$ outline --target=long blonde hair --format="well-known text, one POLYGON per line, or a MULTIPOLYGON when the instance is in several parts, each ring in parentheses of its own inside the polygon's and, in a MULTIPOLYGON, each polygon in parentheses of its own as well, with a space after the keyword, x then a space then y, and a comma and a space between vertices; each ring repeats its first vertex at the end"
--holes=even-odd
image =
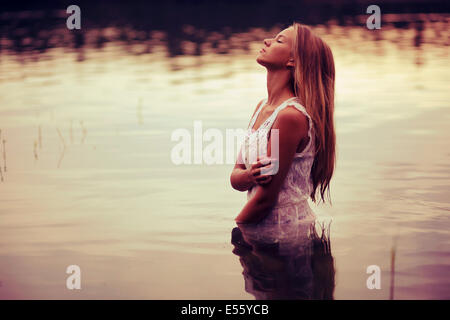
POLYGON ((292 79, 291 84, 293 90, 311 117, 314 125, 315 139, 315 155, 313 164, 311 170, 311 177, 313 184, 313 189, 310 195, 311 199, 316 203, 316 192, 318 191, 323 202, 325 202, 325 192, 327 192, 328 198, 331 204, 330 189, 330 181, 334 171, 336 159, 335 151, 336 145, 336 139, 334 127, 334 101, 335 79, 335 67, 332 52, 329 46, 319 37, 315 35, 309 27, 296 22, 292 24, 295 34, 293 46, 293 54, 295 65, 292 69, 292 79))

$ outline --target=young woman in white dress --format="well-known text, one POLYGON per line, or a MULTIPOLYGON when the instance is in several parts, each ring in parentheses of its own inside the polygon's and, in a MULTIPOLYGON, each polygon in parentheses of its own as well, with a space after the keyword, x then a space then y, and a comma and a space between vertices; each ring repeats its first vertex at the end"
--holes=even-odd
POLYGON ((298 232, 297 223, 306 219, 314 220, 315 216, 308 204, 308 199, 325 201, 326 193, 330 199, 329 188, 335 165, 334 97, 335 79, 335 71, 333 55, 329 46, 308 27, 295 22, 289 27, 281 31, 274 38, 266 39, 255 61, 267 69, 267 97, 259 102, 249 123, 249 129, 230 178, 231 185, 234 189, 247 192, 247 202, 235 219, 239 227, 253 228, 253 237, 267 236, 271 231, 277 239, 282 234, 298 232), (273 156, 271 150, 273 145, 278 146, 278 152, 273 156))

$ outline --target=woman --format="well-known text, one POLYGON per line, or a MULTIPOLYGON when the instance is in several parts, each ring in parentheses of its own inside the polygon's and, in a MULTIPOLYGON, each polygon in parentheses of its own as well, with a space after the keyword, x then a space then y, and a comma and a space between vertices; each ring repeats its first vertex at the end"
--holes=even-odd
MULTIPOLYGON (((240 153, 230 178, 233 188, 240 191, 248 191, 248 201, 234 221, 249 226, 264 226, 277 225, 289 228, 300 220, 309 219, 314 220, 315 216, 308 204, 309 196, 315 203, 317 195, 325 202, 325 193, 329 194, 329 188, 335 165, 335 136, 333 119, 334 105, 335 70, 332 52, 326 43, 313 33, 309 27, 295 23, 283 30, 274 38, 264 40, 264 45, 257 57, 256 61, 267 69, 267 82, 268 98, 261 101, 257 106, 250 122, 244 145, 240 153), (272 156, 271 151, 273 145, 278 146, 278 155, 272 156), (271 170, 277 171, 273 174, 264 174, 271 170)), ((263 230, 254 230, 255 237, 263 230)))

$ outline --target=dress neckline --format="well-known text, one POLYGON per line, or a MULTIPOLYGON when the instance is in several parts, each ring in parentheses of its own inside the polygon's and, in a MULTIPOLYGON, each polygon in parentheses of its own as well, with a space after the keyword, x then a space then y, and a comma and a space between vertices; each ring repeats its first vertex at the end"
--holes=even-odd
POLYGON ((267 98, 264 99, 253 118, 254 122, 253 120, 251 124, 251 128, 250 128, 252 133, 257 132, 276 112, 279 108, 289 101, 298 97, 294 96, 290 98, 289 98, 284 101, 274 109, 274 110, 267 118, 264 122, 262 122, 256 130, 253 129, 255 124, 257 120, 263 105, 264 105, 267 100, 267 98))

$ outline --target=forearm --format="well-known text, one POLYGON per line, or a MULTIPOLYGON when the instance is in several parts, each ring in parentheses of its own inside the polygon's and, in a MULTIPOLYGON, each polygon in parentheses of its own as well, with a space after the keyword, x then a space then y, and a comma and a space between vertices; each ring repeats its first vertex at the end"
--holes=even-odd
POLYGON ((239 191, 246 191, 253 187, 255 185, 250 179, 249 175, 249 171, 244 169, 238 168, 237 168, 233 170, 233 171, 230 178, 230 181, 233 188, 239 191))
POLYGON ((239 214, 234 220, 238 223, 256 223, 262 220, 269 212, 273 206, 269 201, 263 199, 259 199, 256 197, 254 197, 249 200, 239 214))

